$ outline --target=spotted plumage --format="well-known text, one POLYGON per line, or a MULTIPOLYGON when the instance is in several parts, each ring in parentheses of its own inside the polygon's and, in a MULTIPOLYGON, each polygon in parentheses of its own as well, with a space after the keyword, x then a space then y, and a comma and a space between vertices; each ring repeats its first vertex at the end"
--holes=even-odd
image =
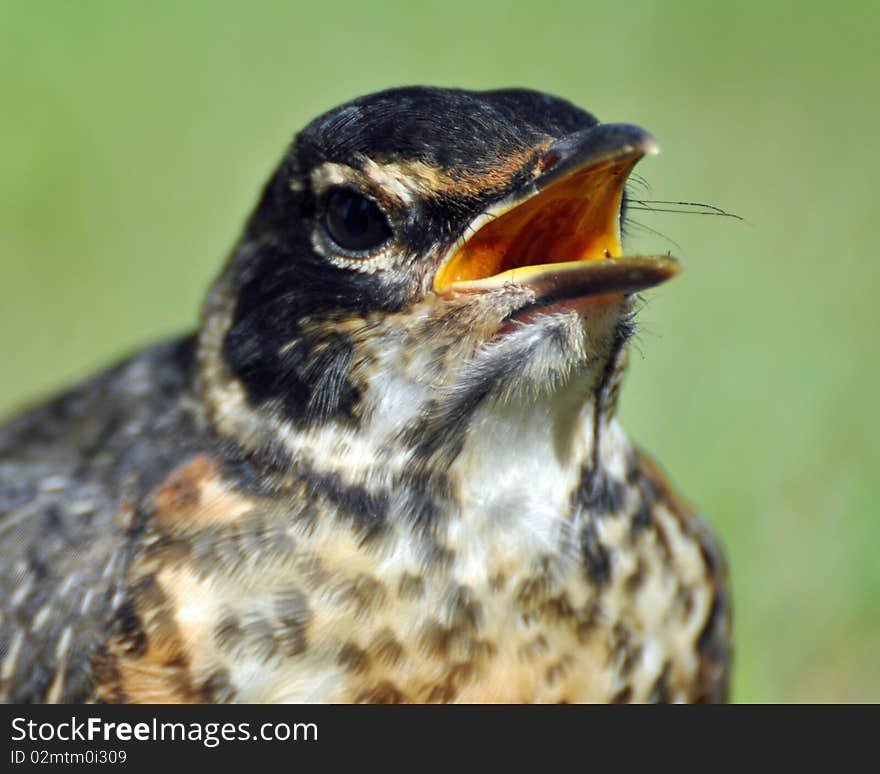
POLYGON ((656 148, 648 133, 628 125, 607 125, 559 98, 519 89, 483 93, 409 87, 361 98, 317 118, 300 133, 267 185, 225 268, 208 294, 197 333, 147 350, 0 428, 0 696, 11 702, 451 702, 720 701, 727 693, 730 629, 724 560, 704 522, 674 495, 656 466, 627 440, 614 415, 633 320, 632 295, 675 274, 672 258, 620 255, 625 179, 638 159, 656 148))

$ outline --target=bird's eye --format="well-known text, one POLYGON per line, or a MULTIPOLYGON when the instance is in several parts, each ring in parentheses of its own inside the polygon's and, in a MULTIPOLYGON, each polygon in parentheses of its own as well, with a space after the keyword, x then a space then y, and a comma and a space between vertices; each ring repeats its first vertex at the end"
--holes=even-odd
POLYGON ((373 251, 389 239, 393 233, 387 218, 377 204, 365 196, 349 188, 334 188, 328 195, 325 202, 325 210, 323 218, 326 231, 335 244, 345 252, 362 253, 373 251))

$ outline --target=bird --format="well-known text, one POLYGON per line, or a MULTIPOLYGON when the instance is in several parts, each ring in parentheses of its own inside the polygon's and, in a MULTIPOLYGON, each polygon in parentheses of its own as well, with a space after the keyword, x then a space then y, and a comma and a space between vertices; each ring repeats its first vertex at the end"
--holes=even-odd
POLYGON ((627 255, 623 249, 630 174, 638 161, 659 151, 652 134, 630 123, 606 123, 561 97, 519 88, 481 91, 409 85, 362 96, 318 116, 297 134, 272 173, 218 277, 208 290, 196 331, 154 345, 8 420, 0 427, 0 699, 15 703, 559 703, 727 702, 732 649, 730 592, 725 554, 707 522, 675 490, 660 467, 625 434, 615 413, 641 293, 678 275, 680 264, 670 255, 627 255))

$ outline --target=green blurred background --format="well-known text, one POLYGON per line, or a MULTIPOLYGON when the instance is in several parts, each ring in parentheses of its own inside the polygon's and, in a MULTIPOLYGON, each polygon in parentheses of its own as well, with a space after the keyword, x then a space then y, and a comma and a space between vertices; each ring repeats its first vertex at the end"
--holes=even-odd
POLYGON ((522 85, 562 94, 608 120, 640 123, 659 137, 664 154, 641 165, 655 198, 709 202, 742 215, 745 221, 695 215, 633 213, 636 220, 676 242, 636 228, 631 249, 674 251, 689 269, 677 282, 649 295, 622 409, 626 425, 709 517, 727 545, 734 580, 737 650, 733 697, 740 701, 880 700, 880 539, 876 291, 878 276, 878 15, 874 2, 828 4, 753 2, 414 3, 16 2, 1 1, 0 12, 0 412, 4 414, 152 340, 193 326, 202 294, 230 247, 262 183, 294 131, 317 113, 360 93, 409 82, 481 88, 522 85))

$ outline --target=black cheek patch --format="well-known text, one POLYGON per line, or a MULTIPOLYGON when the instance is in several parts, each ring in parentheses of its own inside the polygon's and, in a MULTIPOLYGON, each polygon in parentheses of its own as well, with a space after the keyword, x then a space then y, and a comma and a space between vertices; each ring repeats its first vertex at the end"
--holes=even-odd
POLYGON ((249 403, 256 408, 270 401, 282 407, 285 418, 299 425, 332 418, 352 420, 361 392, 351 378, 351 365, 353 358, 353 345, 346 337, 331 330, 319 337, 313 333, 310 337, 305 336, 296 321, 274 319, 264 314, 252 314, 246 316, 232 326, 224 344, 224 356, 231 370, 244 383, 249 403))
POLYGON ((268 247, 255 257, 247 268, 248 277, 241 285, 232 324, 224 340, 223 355, 229 369, 244 385, 250 404, 256 408, 271 402, 282 409, 286 418, 300 426, 332 419, 354 421, 363 390, 353 373, 353 363, 363 358, 350 334, 339 323, 375 312, 397 311, 409 303, 405 289, 395 286, 379 273, 370 275, 333 266, 314 254, 303 238, 296 253, 281 252, 276 245, 268 247))

